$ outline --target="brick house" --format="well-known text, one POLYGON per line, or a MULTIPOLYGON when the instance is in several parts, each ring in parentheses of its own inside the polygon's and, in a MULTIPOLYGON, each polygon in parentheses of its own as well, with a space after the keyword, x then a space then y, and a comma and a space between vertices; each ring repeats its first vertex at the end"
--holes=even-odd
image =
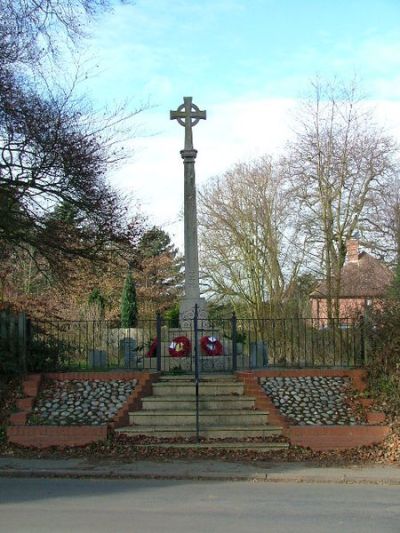
MULTIPOLYGON (((341 283, 339 309, 341 317, 356 317, 364 314, 366 308, 384 297, 386 291, 393 279, 393 273, 383 262, 375 258, 366 252, 359 252, 359 242, 355 239, 351 239, 346 243, 347 249, 346 260, 341 272, 341 283)), ((327 317, 327 302, 326 297, 327 293, 326 282, 322 281, 310 295, 311 303, 312 318, 327 317)))

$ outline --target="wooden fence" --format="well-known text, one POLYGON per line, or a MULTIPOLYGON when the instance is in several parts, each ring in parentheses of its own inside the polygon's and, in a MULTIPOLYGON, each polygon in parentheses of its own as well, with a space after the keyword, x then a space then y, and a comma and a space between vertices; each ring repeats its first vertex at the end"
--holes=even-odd
POLYGON ((30 321, 24 313, 15 314, 7 310, 0 311, 0 364, 4 372, 10 367, 21 372, 26 372, 27 364, 30 348, 30 321))

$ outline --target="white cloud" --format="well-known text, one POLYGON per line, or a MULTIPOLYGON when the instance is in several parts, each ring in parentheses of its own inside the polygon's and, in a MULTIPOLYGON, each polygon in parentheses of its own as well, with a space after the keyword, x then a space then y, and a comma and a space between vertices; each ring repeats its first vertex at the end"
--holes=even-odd
POLYGON ((382 126, 388 134, 392 136, 400 143, 400 101, 390 100, 371 100, 369 103, 374 110, 375 114, 378 124, 382 126))
MULTIPOLYGON (((198 152, 196 164, 196 178, 198 186, 212 176, 223 172, 237 161, 256 157, 266 153, 275 153, 288 137, 289 131, 287 119, 288 111, 294 104, 294 100, 276 100, 266 99, 249 101, 239 100, 211 105, 207 109, 207 121, 201 121, 194 129, 194 144, 198 152)), ((152 112, 148 122, 150 129, 161 131, 157 135, 134 140, 135 159, 113 174, 112 181, 125 190, 134 192, 140 199, 144 210, 153 222, 164 226, 181 246, 183 241, 182 223, 178 221, 183 205, 183 166, 179 151, 183 148, 184 130, 176 121, 169 121, 169 110, 152 112)), ((196 102, 202 110, 201 102, 196 102)))
MULTIPOLYGON (((291 109, 295 107, 297 101, 288 99, 262 99, 258 100, 237 100, 209 105, 207 111, 207 121, 201 121, 194 129, 194 144, 198 152, 196 163, 196 181, 199 186, 212 176, 223 172, 236 162, 253 158, 267 153, 274 154, 278 153, 290 135, 291 109)), ((134 161, 126 165, 114 174, 113 182, 126 191, 133 191, 142 203, 144 212, 148 214, 150 221, 164 227, 179 246, 183 248, 183 223, 180 219, 183 203, 183 166, 179 151, 183 148, 184 130, 177 122, 169 120, 169 109, 150 112, 148 123, 150 129, 159 131, 158 135, 134 140, 136 152, 134 161)), ((393 137, 400 139, 400 102, 377 100, 369 102, 375 108, 377 118, 393 137)), ((202 102, 193 101, 203 110, 202 102)))

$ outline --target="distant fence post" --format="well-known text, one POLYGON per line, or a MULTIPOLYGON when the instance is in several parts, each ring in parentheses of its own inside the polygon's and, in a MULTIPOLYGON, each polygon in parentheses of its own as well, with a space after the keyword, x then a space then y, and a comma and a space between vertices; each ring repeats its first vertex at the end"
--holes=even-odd
POLYGON ((4 353, 1 354, 3 360, 2 363, 2 370, 4 369, 7 355, 6 355, 10 348, 9 344, 8 327, 8 321, 9 323, 8 317, 9 313, 6 309, 0 312, 0 351, 4 353))
POLYGON ((157 361, 157 371, 161 373, 162 365, 162 356, 161 352, 162 348, 161 339, 161 331, 162 321, 161 314, 158 310, 156 317, 156 331, 157 347, 156 351, 157 361))
POLYGON ((8 340, 7 329, 7 324, 8 322, 7 317, 9 313, 5 310, 4 310, 0 312, 0 339, 5 346, 8 340))
POLYGON ((232 371, 237 371, 237 318, 235 312, 233 312, 231 319, 231 324, 232 354, 232 371))
POLYGON ((17 337, 18 354, 23 373, 26 373, 27 361, 27 333, 26 329, 27 325, 26 315, 23 313, 19 313, 17 318, 18 326, 18 339, 17 337))
POLYGON ((367 337, 366 333, 367 321, 367 317, 362 315, 360 317, 360 361, 363 366, 366 364, 367 360, 367 337))
POLYGON ((26 360, 25 362, 26 366, 25 371, 29 370, 28 369, 28 360, 29 360, 31 356, 32 344, 32 324, 31 319, 27 317, 26 320, 26 341, 25 339, 26 349, 25 353, 26 355, 26 360))

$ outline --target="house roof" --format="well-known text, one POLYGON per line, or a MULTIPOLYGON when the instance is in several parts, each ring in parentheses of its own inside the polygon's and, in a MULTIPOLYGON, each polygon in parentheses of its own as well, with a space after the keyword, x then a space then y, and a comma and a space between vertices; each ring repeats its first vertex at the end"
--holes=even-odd
MULTIPOLYGON (((341 283, 340 298, 375 298, 384 296, 385 292, 387 288, 393 280, 393 273, 384 263, 365 252, 361 252, 358 256, 358 261, 349 261, 343 267, 341 273, 341 283)), ((326 281, 322 281, 311 294, 311 298, 325 298, 327 294, 327 286, 326 281)))

